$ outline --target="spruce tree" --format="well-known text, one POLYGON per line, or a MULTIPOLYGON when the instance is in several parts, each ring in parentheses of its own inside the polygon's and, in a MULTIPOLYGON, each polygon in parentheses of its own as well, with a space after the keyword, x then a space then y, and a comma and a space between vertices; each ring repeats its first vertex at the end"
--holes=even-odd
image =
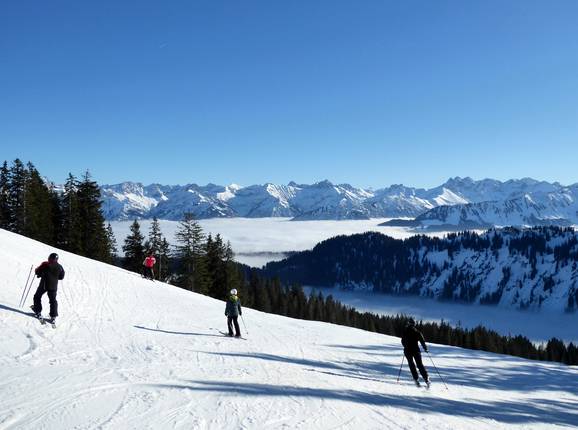
POLYGON ((9 229, 10 225, 12 221, 11 216, 9 205, 9 171, 7 161, 5 161, 0 169, 0 228, 5 229, 9 229))
POLYGON ((50 190, 34 166, 28 162, 27 167, 25 191, 25 199, 26 215, 23 227, 23 232, 26 236, 48 244, 54 245, 54 226, 53 222, 51 194, 50 190))
POLYGON ((117 257, 117 242, 111 225, 110 222, 107 225, 106 232, 107 240, 108 254, 110 257, 110 261, 107 261, 112 264, 117 257))
MULTIPOLYGON (((224 267, 224 289, 227 294, 232 289, 237 289, 241 295, 246 293, 239 268, 234 259, 234 254, 230 243, 228 240, 227 243, 222 246, 222 251, 224 267)), ((222 242, 219 235, 216 237, 222 242)))
POLYGON ((154 217, 150 226, 149 231, 148 238, 146 244, 146 250, 147 254, 151 252, 156 255, 161 245, 163 237, 157 217, 154 217))
POLYGON ((228 296, 227 294, 228 290, 227 289, 224 271, 224 265, 222 251, 222 241, 213 240, 212 236, 209 234, 206 241, 205 259, 208 278, 210 282, 208 294, 213 297, 220 299, 224 299, 228 296))
POLYGON ((110 261, 111 259, 109 252, 110 248, 104 218, 101 211, 101 197, 100 190, 97 183, 91 179, 90 173, 87 171, 78 187, 77 195, 78 197, 78 208, 80 216, 80 226, 82 249, 84 256, 102 261, 110 261))
POLYGON ((158 219, 154 217, 150 227, 147 241, 145 245, 146 250, 146 254, 153 253, 157 259, 157 268, 155 274, 158 279, 165 279, 168 269, 168 262, 170 249, 168 244, 162 233, 158 219))
POLYGON ((200 224, 196 221, 191 213, 185 213, 183 218, 175 235, 175 238, 178 244, 175 248, 175 255, 179 262, 178 278, 177 282, 179 286, 188 290, 204 294, 208 293, 210 283, 206 268, 204 235, 200 224))
POLYGON ((158 253, 158 273, 157 278, 164 282, 168 282, 170 278, 170 245, 164 236, 161 242, 158 253))
POLYGON ((9 230, 19 234, 25 234, 26 214, 26 201, 25 197, 26 193, 27 172, 22 162, 17 158, 9 170, 8 193, 8 206, 10 214, 10 219, 9 230))
POLYGON ((70 172, 64 186, 64 191, 61 200, 61 211, 62 221, 59 238, 60 247, 70 252, 77 254, 82 254, 82 235, 80 219, 80 213, 78 197, 78 181, 70 172))
POLYGON ((144 238, 140 231, 140 225, 136 219, 135 219, 130 228, 131 233, 126 238, 122 248, 125 255, 124 266, 127 269, 138 273, 142 273, 142 266, 145 256, 145 251, 143 242, 144 238))
POLYGON ((62 232, 64 220, 63 219, 63 210, 61 202, 61 197, 60 193, 56 189, 52 183, 49 188, 50 201, 51 211, 53 230, 53 236, 51 241, 55 246, 59 246, 62 242, 62 232))

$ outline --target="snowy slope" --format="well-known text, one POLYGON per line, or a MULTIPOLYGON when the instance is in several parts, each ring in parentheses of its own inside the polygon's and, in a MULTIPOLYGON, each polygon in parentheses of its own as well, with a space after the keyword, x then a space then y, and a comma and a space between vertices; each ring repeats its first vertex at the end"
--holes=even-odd
POLYGON ((429 393, 410 385, 404 368, 402 384, 395 384, 400 361, 399 339, 322 323, 293 320, 246 309, 244 315, 250 331, 247 340, 227 339, 217 332, 223 328, 224 303, 165 285, 146 281, 127 271, 62 252, 61 261, 68 273, 59 291, 61 316, 57 330, 41 325, 16 307, 31 263, 43 260, 52 249, 40 243, 0 230, 1 279, 0 303, 0 429, 228 429, 368 429, 427 428, 432 429, 567 428, 578 423, 578 376, 575 368, 441 346, 431 345, 432 354, 450 386, 447 392, 432 370, 434 385, 429 393))

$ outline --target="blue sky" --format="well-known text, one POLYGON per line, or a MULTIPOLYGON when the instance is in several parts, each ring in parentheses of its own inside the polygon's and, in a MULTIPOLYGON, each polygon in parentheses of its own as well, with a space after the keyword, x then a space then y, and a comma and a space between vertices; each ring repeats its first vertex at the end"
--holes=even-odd
POLYGON ((506 179, 528 176, 570 184, 578 181, 578 2, 572 1, 304 1, 97 1, 4 1, 0 10, 0 160, 18 158, 33 161, 41 172, 56 181, 62 181, 69 171, 79 174, 88 168, 99 182, 219 183, 310 182, 326 179, 368 187, 380 187, 394 183, 430 187, 452 176, 506 179))

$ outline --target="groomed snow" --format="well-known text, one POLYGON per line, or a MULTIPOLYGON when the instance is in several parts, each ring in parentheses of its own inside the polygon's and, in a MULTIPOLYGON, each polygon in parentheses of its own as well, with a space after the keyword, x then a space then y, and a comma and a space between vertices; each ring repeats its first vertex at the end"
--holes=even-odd
POLYGON ((218 334, 224 327, 224 303, 163 284, 152 283, 124 270, 63 252, 60 259, 68 274, 59 290, 60 314, 57 330, 41 325, 17 306, 30 264, 42 261, 54 249, 0 229, 1 280, 0 301, 0 428, 5 429, 366 429, 440 429, 569 428, 578 424, 578 369, 431 344, 432 355, 450 387, 446 392, 428 360, 434 386, 429 392, 412 386, 405 367, 400 385, 395 383, 401 359, 399 339, 324 323, 295 320, 245 309, 244 315, 249 331, 246 340, 229 339, 218 334))

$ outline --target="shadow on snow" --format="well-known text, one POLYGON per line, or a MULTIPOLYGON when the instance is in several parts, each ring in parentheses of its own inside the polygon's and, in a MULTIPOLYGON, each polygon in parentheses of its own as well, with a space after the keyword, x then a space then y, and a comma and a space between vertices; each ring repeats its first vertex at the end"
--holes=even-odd
POLYGON ((3 310, 12 312, 30 317, 36 318, 32 312, 27 312, 20 309, 15 308, 7 306, 7 305, 0 304, 0 310, 3 310))
POLYGON ((188 332, 168 331, 170 330, 157 329, 141 326, 136 325, 132 327, 142 330, 157 332, 168 334, 187 336, 200 336, 217 337, 221 338, 224 336, 220 335, 204 333, 188 332))
POLYGON ((394 407, 420 413, 425 413, 439 415, 447 415, 455 417, 492 419, 502 423, 517 424, 543 423, 573 426, 578 422, 577 402, 557 401, 550 399, 538 398, 528 399, 523 402, 502 401, 472 402, 435 397, 398 395, 364 392, 353 390, 342 390, 236 382, 187 381, 187 384, 148 384, 153 388, 214 392, 243 396, 290 397, 303 397, 350 402, 367 405, 394 407))
MULTIPOLYGON (((559 363, 529 360, 513 356, 474 350, 468 350, 468 354, 460 353, 460 348, 434 345, 430 345, 431 356, 422 353, 423 361, 433 381, 439 378, 432 364, 432 359, 436 364, 442 376, 447 383, 478 388, 526 392, 547 390, 552 391, 562 391, 574 394, 578 392, 578 366, 566 366, 559 363), (440 366, 441 357, 446 361, 440 366), (483 367, 480 367, 480 360, 484 360, 483 367)), ((383 358, 397 356, 399 360, 396 373, 401 363, 402 349, 393 347, 389 345, 370 345, 366 346, 346 345, 326 345, 330 347, 348 349, 369 355, 375 355, 375 351, 380 351, 383 358)), ((383 373, 383 369, 378 362, 367 363, 361 368, 383 373)), ((402 369, 402 378, 408 378, 409 371, 405 362, 402 369)))

